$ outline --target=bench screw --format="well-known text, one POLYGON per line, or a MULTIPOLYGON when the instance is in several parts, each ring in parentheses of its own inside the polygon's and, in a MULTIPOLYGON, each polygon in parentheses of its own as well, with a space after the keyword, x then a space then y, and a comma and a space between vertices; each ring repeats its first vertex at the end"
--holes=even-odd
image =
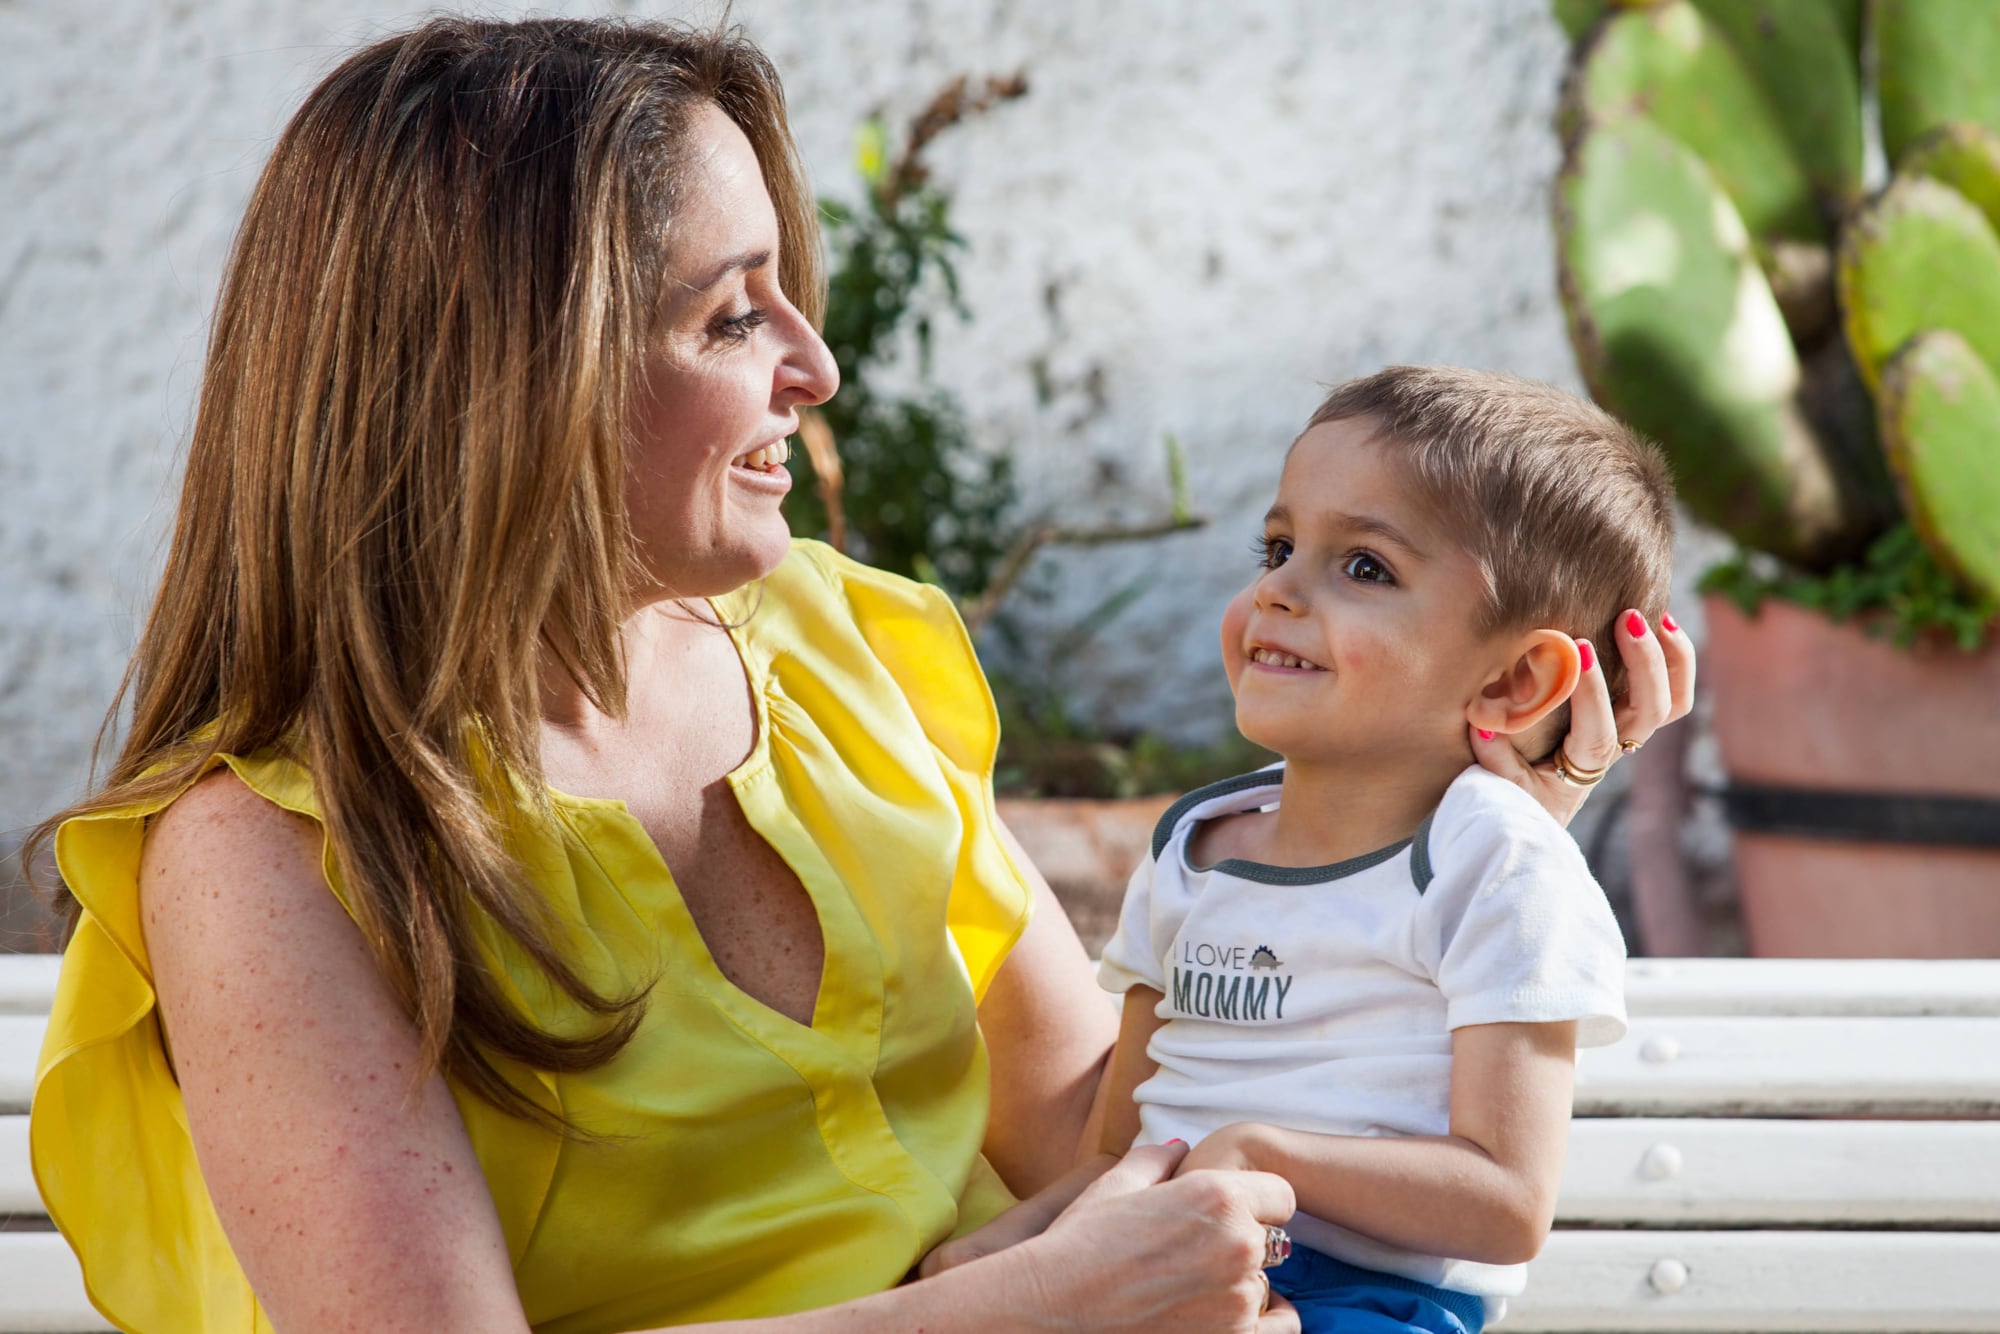
POLYGON ((1689 1272, 1685 1264, 1675 1259, 1668 1258, 1657 1261, 1649 1273, 1649 1283, 1655 1291, 1663 1295, 1671 1295, 1682 1291, 1688 1282, 1689 1272))
POLYGON ((1650 1147, 1643 1156, 1640 1165, 1640 1174, 1646 1179, 1656 1181, 1668 1180, 1679 1176, 1683 1167, 1683 1157, 1681 1151, 1673 1145, 1661 1143, 1650 1147))
POLYGON ((1642 1060, 1651 1063, 1669 1063, 1677 1059, 1680 1053, 1680 1045, 1675 1038, 1665 1035, 1656 1035, 1645 1042, 1639 1053, 1642 1060))

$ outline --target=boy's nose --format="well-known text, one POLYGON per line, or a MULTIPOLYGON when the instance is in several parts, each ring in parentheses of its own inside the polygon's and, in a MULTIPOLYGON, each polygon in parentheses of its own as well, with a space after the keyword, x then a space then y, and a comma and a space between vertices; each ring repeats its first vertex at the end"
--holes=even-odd
POLYGON ((1284 572, 1282 567, 1268 573, 1254 585, 1253 602, 1258 609, 1272 612, 1293 613, 1299 609, 1299 601, 1296 591, 1289 587, 1290 581, 1282 577, 1284 572))

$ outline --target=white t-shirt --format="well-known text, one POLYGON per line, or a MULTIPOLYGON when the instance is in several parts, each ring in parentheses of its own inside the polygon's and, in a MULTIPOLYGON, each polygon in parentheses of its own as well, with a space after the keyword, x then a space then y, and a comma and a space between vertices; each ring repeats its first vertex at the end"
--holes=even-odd
MULTIPOLYGON (((1277 805, 1283 770, 1269 769, 1199 789, 1168 810, 1127 890, 1118 930, 1103 952, 1099 982, 1115 993, 1140 983, 1164 993, 1149 1053, 1159 1070, 1137 1088, 1142 1143, 1197 1142, 1229 1122, 1254 1121, 1310 1132, 1357 1136, 1448 1134, 1452 1028, 1483 1023, 1578 1021, 1578 1046, 1606 1045, 1624 1035, 1624 944, 1611 909, 1570 836, 1522 789, 1475 766, 1459 775, 1414 838, 1328 867, 1282 868, 1234 859, 1195 869, 1186 855, 1191 832, 1201 820, 1277 805)), ((1298 1242, 1351 1263, 1488 1298, 1489 1320, 1524 1285, 1525 1265, 1501 1266, 1402 1250, 1301 1213, 1288 1226, 1298 1242)))

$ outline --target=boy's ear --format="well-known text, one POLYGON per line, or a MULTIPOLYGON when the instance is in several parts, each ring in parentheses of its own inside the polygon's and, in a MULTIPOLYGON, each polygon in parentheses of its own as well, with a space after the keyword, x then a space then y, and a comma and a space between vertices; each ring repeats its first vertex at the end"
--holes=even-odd
POLYGON ((1523 633, 1508 648, 1504 665, 1483 684, 1467 710, 1468 721, 1476 728, 1504 734, 1518 734, 1529 730, 1568 699, 1581 677, 1581 656, 1574 639, 1554 629, 1536 629, 1523 633))

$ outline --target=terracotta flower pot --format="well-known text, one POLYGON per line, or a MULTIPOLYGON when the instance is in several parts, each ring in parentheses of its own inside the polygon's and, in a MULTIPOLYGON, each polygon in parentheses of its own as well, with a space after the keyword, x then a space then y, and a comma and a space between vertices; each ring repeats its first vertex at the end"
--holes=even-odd
MULTIPOLYGON (((2000 801, 2000 646, 1969 655, 1946 643, 1920 643, 1908 651, 1794 605, 1772 601, 1751 619, 1724 599, 1710 598, 1702 670, 1714 693, 1714 728, 1731 783, 1806 791, 1927 795, 2000 801)), ((1741 905, 1752 953, 1787 957, 2000 957, 2000 848, 1877 841, 1739 830, 1734 844, 1741 905)))

